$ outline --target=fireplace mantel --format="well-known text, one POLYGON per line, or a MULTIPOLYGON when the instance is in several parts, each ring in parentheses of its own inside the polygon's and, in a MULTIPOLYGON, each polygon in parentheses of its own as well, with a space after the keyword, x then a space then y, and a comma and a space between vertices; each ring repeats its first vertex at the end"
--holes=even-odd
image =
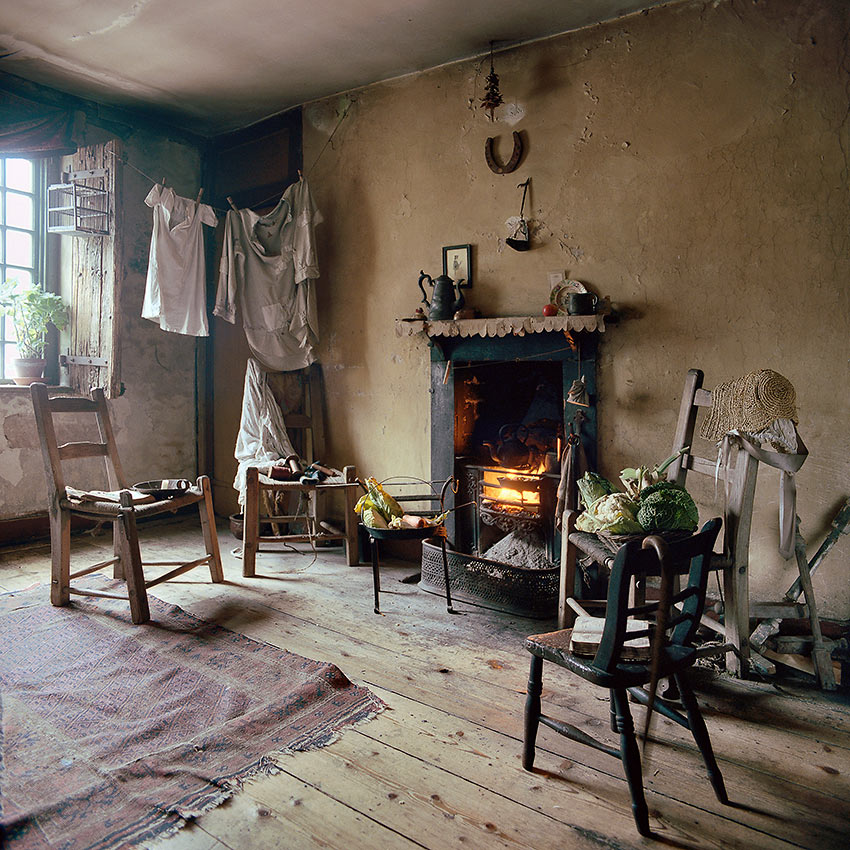
POLYGON ((605 314, 594 314, 590 315, 526 316, 502 317, 436 321, 396 319, 396 336, 412 336, 423 333, 430 338, 439 337, 490 337, 523 336, 530 334, 566 331, 605 332, 605 314))

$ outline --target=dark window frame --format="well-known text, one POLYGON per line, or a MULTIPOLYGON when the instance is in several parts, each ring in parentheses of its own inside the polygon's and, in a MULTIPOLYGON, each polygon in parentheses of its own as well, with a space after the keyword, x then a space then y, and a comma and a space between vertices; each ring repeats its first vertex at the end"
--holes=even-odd
MULTIPOLYGON (((0 229, 0 281, 4 281, 10 276, 9 269, 24 269, 31 272, 33 282, 50 291, 47 279, 47 220, 46 197, 48 174, 48 161, 43 159, 14 156, 0 156, 0 229), (6 250, 6 235, 9 230, 17 232, 27 232, 32 234, 33 242, 33 266, 19 264, 10 265, 7 261, 6 250), (30 195, 33 205, 33 229, 21 228, 9 225, 7 221, 7 192, 30 195), (33 177, 32 192, 7 188, 6 160, 27 160, 33 164, 33 177)), ((0 385, 12 385, 9 364, 15 340, 6 335, 6 317, 0 317, 0 385)))

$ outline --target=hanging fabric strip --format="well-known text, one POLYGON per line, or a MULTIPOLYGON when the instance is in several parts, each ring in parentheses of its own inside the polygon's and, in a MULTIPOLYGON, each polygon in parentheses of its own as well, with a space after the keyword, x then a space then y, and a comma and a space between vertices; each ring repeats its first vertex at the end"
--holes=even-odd
POLYGON ((760 462, 780 470, 780 487, 779 520, 780 535, 779 552, 786 560, 795 557, 796 487, 795 475, 802 466, 808 456, 808 450, 797 433, 797 452, 789 453, 766 450, 754 442, 749 435, 733 430, 724 435, 724 443, 734 438, 747 453, 760 462))

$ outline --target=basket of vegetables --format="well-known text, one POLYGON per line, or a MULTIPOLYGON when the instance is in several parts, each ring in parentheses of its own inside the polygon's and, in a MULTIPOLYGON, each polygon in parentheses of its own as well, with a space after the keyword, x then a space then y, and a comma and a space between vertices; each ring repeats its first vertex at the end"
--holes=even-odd
POLYGON ((603 543, 613 551, 632 539, 641 539, 649 534, 656 534, 668 540, 682 539, 696 531, 699 522, 697 506, 685 488, 672 482, 659 480, 661 473, 687 449, 683 450, 650 470, 646 467, 628 468, 621 471, 620 480, 624 488, 621 492, 608 480, 596 473, 586 473, 577 483, 583 510, 576 520, 576 530, 596 534, 603 543))
POLYGON ((360 520, 372 537, 379 539, 420 539, 445 534, 444 520, 447 512, 431 517, 427 517, 405 513, 398 501, 374 478, 370 477, 360 482, 366 491, 353 508, 360 516, 360 520))

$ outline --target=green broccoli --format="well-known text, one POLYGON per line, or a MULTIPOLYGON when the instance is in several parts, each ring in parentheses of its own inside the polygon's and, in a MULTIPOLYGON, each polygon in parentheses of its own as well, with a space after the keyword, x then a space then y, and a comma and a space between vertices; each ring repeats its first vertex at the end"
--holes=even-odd
POLYGON ((690 494, 683 488, 674 485, 659 488, 644 496, 645 492, 653 488, 646 488, 641 494, 640 507, 637 513, 637 520, 645 531, 650 533, 682 530, 693 531, 698 527, 698 510, 690 494))

